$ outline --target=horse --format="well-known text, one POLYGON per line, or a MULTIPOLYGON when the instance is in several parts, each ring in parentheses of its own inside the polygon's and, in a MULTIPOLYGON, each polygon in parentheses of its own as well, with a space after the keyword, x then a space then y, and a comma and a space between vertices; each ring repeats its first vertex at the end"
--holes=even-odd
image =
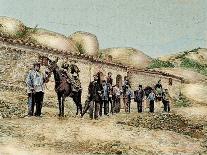
POLYGON ((81 97, 82 91, 80 90, 77 92, 72 92, 72 83, 67 81, 69 80, 67 78, 63 73, 63 72, 59 67, 57 64, 58 60, 58 58, 57 57, 55 61, 53 61, 48 58, 48 66, 47 66, 49 71, 54 74, 55 84, 55 90, 57 94, 58 99, 59 111, 59 117, 64 117, 64 106, 65 98, 67 97, 71 97, 76 105, 77 109, 76 114, 77 116, 79 113, 79 109, 82 117, 82 110, 81 97))

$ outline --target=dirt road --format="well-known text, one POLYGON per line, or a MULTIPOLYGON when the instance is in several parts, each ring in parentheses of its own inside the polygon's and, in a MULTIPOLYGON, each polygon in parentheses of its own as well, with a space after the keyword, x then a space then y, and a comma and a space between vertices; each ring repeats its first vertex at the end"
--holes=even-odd
POLYGON ((107 116, 97 120, 89 120, 87 115, 83 118, 71 116, 72 115, 68 110, 67 117, 60 119, 56 116, 57 109, 44 107, 43 112, 43 117, 38 118, 36 117, 30 117, 11 119, 0 119, 0 154, 13 154, 17 155, 38 154, 101 154, 159 154, 178 153, 194 154, 205 151, 205 148, 202 144, 203 139, 198 139, 169 130, 153 129, 131 126, 116 122, 126 122, 137 116, 142 117, 152 114, 147 113, 143 114, 138 114, 135 112, 128 114, 122 113, 107 117, 107 116))

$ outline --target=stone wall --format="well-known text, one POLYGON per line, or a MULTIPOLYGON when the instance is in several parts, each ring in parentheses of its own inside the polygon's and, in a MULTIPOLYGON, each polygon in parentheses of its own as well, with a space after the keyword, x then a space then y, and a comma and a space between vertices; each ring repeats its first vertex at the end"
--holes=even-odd
MULTIPOLYGON (((93 61, 78 58, 64 55, 51 53, 47 51, 34 49, 30 49, 25 47, 14 46, 3 42, 0 42, 0 79, 0 84, 3 85, 17 86, 22 88, 26 88, 25 83, 25 79, 28 72, 32 67, 32 63, 39 60, 39 55, 48 57, 53 60, 57 57, 59 58, 58 63, 59 67, 64 62, 70 63, 71 61, 79 67, 80 71, 80 80, 82 84, 83 90, 82 99, 84 103, 87 96, 89 83, 93 80, 93 75, 96 73, 101 72, 103 73, 103 77, 107 77, 108 72, 112 72, 113 74, 112 76, 114 80, 114 85, 116 82, 115 80, 117 75, 121 76, 123 77, 127 75, 126 69, 123 67, 118 67, 114 65, 106 64, 98 61, 92 62, 93 61)), ((45 96, 51 103, 56 99, 56 95, 54 89, 54 79, 52 75, 49 82, 46 85, 46 91, 45 96)), ((44 66, 42 66, 41 69, 43 72, 47 68, 44 66)), ((25 92, 26 94, 26 89, 25 92)))
POLYGON ((129 79, 130 77, 131 86, 133 90, 137 89, 139 84, 140 84, 144 87, 143 88, 147 86, 153 86, 157 83, 160 78, 161 80, 161 84, 162 84, 164 89, 168 89, 171 96, 175 98, 177 98, 179 95, 181 91, 182 81, 179 79, 178 79, 171 77, 156 74, 144 71, 141 71, 137 72, 132 72, 128 73, 129 79), (171 79, 172 81, 172 85, 169 84, 169 80, 171 79))
MULTIPOLYGON (((179 95, 182 83, 181 84, 182 79, 178 77, 164 73, 156 71, 146 70, 139 70, 111 62, 104 61, 97 58, 85 55, 75 55, 67 52, 49 48, 37 45, 31 43, 23 42, 20 40, 5 39, 0 37, 0 86, 8 88, 9 87, 18 87, 22 89, 26 88, 25 83, 25 79, 26 75, 31 67, 33 62, 39 60, 39 55, 48 57, 54 60, 57 56, 59 59, 58 64, 60 67, 63 61, 69 62, 73 61, 79 67, 80 71, 80 79, 83 87, 82 102, 84 102, 86 98, 88 91, 88 86, 90 81, 93 80, 93 74, 99 72, 103 73, 103 78, 105 78, 109 72, 113 73, 112 78, 114 79, 113 84, 116 84, 117 77, 122 80, 118 81, 123 84, 124 76, 129 75, 132 86, 132 90, 135 90, 140 83, 144 86, 151 86, 157 82, 161 77, 162 81, 163 87, 169 89, 171 96, 176 97, 179 95), (169 85, 169 78, 172 78, 172 85, 169 85)), ((57 101, 56 95, 54 89, 54 80, 53 75, 50 80, 46 85, 47 87, 45 97, 49 103, 54 104, 54 100, 57 101)), ((44 71, 46 67, 42 66, 42 71, 44 71)), ((26 95, 26 89, 25 93, 26 95)))

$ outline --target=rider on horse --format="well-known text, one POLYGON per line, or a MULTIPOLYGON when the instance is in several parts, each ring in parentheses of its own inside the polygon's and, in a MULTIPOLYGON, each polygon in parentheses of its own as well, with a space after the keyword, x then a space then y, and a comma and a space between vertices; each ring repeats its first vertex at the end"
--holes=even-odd
POLYGON ((63 76, 66 76, 68 84, 69 83, 71 83, 72 89, 72 94, 70 96, 74 94, 74 92, 78 92, 82 90, 81 83, 79 77, 79 72, 80 72, 79 68, 75 65, 73 64, 69 65, 69 64, 65 62, 66 63, 63 63, 61 67, 62 67, 63 71, 62 69, 63 76))

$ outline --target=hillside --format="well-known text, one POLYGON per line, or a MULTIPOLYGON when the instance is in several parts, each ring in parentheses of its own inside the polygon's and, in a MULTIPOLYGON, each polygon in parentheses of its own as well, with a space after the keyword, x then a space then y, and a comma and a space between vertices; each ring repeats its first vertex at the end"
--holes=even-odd
MULTIPOLYGON (((155 102, 155 113, 149 113, 148 103, 144 99, 143 113, 137 113, 136 104, 132 99, 130 114, 124 112, 123 103, 120 113, 102 117, 98 120, 90 120, 88 114, 81 118, 75 115, 76 107, 71 98, 66 98, 65 107, 65 117, 59 119, 58 114, 57 96, 54 89, 54 80, 53 75, 47 84, 44 100, 42 117, 27 117, 27 96, 24 80, 28 69, 32 67, 29 61, 33 61, 37 56, 37 50, 31 50, 29 54, 24 51, 24 45, 15 44, 19 50, 13 50, 9 47, 2 47, 0 50, 0 147, 0 154, 16 155, 39 154, 53 155, 74 154, 127 154, 131 155, 148 154, 207 154, 207 91, 206 53, 206 49, 197 49, 170 57, 163 57, 159 59, 152 59, 141 51, 133 48, 109 48, 100 50, 98 41, 95 35, 87 32, 76 32, 67 37, 61 34, 40 28, 30 28, 26 26, 20 21, 12 18, 0 17, 0 32, 11 38, 19 39, 48 47, 66 51, 76 54, 83 54, 98 57, 103 60, 119 63, 131 67, 145 69, 150 68, 172 74, 183 78, 182 91, 177 101, 172 99, 170 113, 162 112, 163 106, 161 102, 155 102)), ((88 83, 90 74, 83 74, 79 76, 88 83)), ((85 69, 86 61, 79 64, 81 69, 89 70, 89 67, 85 69)), ((102 66, 95 64, 94 70, 98 71, 102 66)), ((42 71, 46 68, 42 67, 42 71)), ((153 74, 152 78, 155 78, 153 74)))
POLYGON ((100 56, 103 60, 104 59, 118 63, 120 63, 129 66, 137 68, 146 68, 150 63, 152 59, 147 55, 143 53, 143 52, 133 48, 107 48, 109 49, 104 49, 100 50, 100 56))

